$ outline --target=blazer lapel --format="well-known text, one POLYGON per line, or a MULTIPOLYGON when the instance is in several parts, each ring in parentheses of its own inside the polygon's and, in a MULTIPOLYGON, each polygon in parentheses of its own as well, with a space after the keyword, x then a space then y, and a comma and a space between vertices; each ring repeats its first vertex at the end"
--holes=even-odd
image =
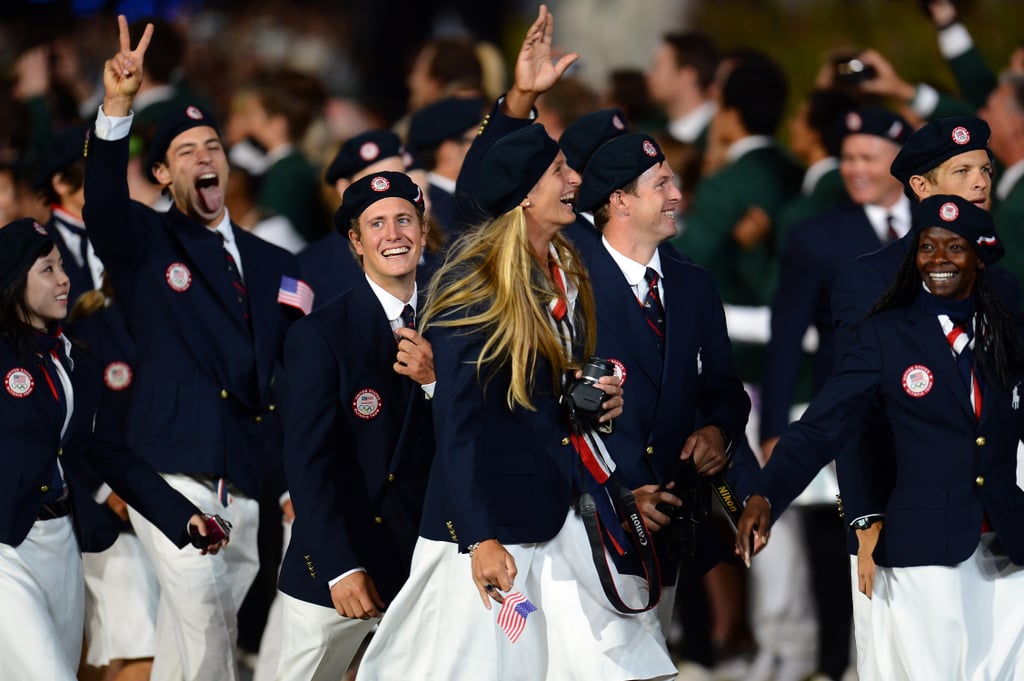
POLYGON ((970 401, 970 395, 957 367, 950 346, 943 333, 936 317, 913 304, 906 319, 902 322, 907 337, 925 354, 925 365, 932 372, 936 389, 949 391, 950 395, 959 406, 973 421, 975 417, 970 401))
POLYGON ((260 271, 257 266, 259 259, 252 240, 238 228, 232 224, 245 275, 244 280, 247 292, 253 342, 259 386, 269 388, 274 362, 273 354, 268 351, 268 343, 274 343, 280 331, 281 317, 277 301, 277 292, 280 286, 280 282, 260 271))

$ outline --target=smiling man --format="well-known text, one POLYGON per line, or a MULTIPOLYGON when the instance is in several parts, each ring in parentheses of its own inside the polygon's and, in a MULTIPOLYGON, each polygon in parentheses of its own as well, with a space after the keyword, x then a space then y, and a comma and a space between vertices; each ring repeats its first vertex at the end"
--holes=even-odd
POLYGON ((288 325, 277 298, 283 274, 295 279, 298 268, 292 255, 255 237, 233 224, 223 202, 229 167, 215 120, 197 105, 175 106, 161 121, 149 151, 149 176, 169 193, 174 205, 164 214, 129 200, 126 171, 133 102, 142 81, 143 62, 153 29, 150 25, 132 50, 126 20, 120 16, 120 50, 104 65, 104 100, 86 147, 85 221, 96 225, 90 236, 115 289, 115 297, 137 346, 138 365, 126 434, 128 445, 196 505, 214 510, 233 525, 230 550, 219 553, 213 562, 182 552, 133 511, 132 524, 156 572, 161 589, 153 680, 202 679, 234 681, 238 674, 234 658, 238 609, 257 572, 258 498, 267 480, 281 490, 279 432, 271 390, 272 376, 288 325))
POLYGON ((416 268, 427 234, 422 190, 404 173, 380 171, 350 184, 334 219, 337 230, 347 235, 366 277, 294 325, 286 341, 282 386, 285 433, 285 468, 296 513, 293 536, 282 565, 279 585, 284 601, 283 641, 277 680, 341 679, 359 647, 408 576, 435 442, 428 399, 433 393, 433 357, 430 344, 414 330, 417 305, 416 268))
MULTIPOLYGON (((600 238, 577 239, 577 246, 591 276, 598 319, 597 353, 613 363, 630 393, 630 409, 617 418, 614 431, 606 440, 623 483, 632 489, 658 551, 664 593, 657 613, 667 636, 677 575, 683 558, 688 558, 699 575, 714 565, 723 554, 705 522, 697 529, 693 556, 683 556, 673 538, 684 536, 682 521, 675 521, 674 533, 666 529, 673 522, 664 509, 681 507, 688 490, 665 491, 684 464, 704 477, 723 472, 736 443, 741 440, 751 405, 735 369, 720 298, 710 272, 683 260, 676 250, 664 243, 678 233, 675 216, 681 197, 673 173, 656 141, 645 133, 614 137, 596 150, 586 164, 578 200, 579 209, 592 212, 600 238)), ((756 468, 750 448, 739 448, 737 470, 756 468)))

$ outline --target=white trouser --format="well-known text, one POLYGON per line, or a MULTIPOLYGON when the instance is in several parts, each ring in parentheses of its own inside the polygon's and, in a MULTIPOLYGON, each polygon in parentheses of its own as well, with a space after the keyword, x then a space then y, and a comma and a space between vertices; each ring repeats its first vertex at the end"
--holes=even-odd
POLYGON ((227 507, 222 506, 213 490, 187 476, 174 474, 162 474, 166 481, 205 513, 218 514, 232 524, 230 543, 215 556, 203 555, 189 545, 180 550, 157 529, 133 509, 129 509, 131 521, 156 573, 161 592, 157 620, 157 647, 151 679, 157 681, 238 681, 238 672, 234 654, 238 631, 237 612, 258 571, 257 533, 259 517, 258 504, 253 499, 232 497, 227 507))
POLYGON ((972 556, 956 566, 927 566, 900 568, 877 568, 872 601, 871 641, 875 669, 861 677, 862 681, 931 681, 937 679, 954 679, 966 681, 1018 681, 1024 677, 1024 568, 1012 564, 998 544, 994 533, 985 533, 972 556))
POLYGON ((35 522, 25 540, 16 547, 0 543, 0 680, 45 679, 49 681, 75 681, 81 650, 84 615, 84 587, 81 558, 70 517, 35 522))
POLYGON ((276 681, 339 681, 345 674, 363 641, 381 618, 372 618, 365 620, 343 617, 334 609, 296 599, 279 591, 276 598, 282 602, 283 624, 280 658, 276 681))
MULTIPOLYGON (((279 592, 275 591, 275 595, 269 608, 263 633, 261 637, 257 662, 253 674, 253 681, 273 681, 276 674, 280 658, 283 633, 283 599, 279 596, 279 592)), ((292 534, 292 522, 282 518, 282 558, 286 555, 292 534)))

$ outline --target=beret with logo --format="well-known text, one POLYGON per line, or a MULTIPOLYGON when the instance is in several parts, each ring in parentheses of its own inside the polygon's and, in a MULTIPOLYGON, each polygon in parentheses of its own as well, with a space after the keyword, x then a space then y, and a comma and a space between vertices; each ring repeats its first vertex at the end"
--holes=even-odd
POLYGON ((196 105, 189 105, 176 107, 163 116, 158 125, 147 154, 146 165, 147 176, 151 182, 157 182, 152 170, 154 165, 165 160, 167 150, 175 138, 180 134, 195 127, 206 126, 213 128, 219 136, 220 130, 215 120, 207 111, 196 105))
POLYGON ((21 273, 32 265, 46 245, 54 243, 44 226, 30 218, 22 218, 0 228, 0 291, 5 290, 21 273))
POLYGON ((388 171, 366 175, 350 185, 343 194, 341 204, 335 212, 334 221, 335 228, 344 235, 348 233, 352 220, 358 217, 373 204, 383 199, 393 197, 405 199, 421 213, 425 210, 422 190, 404 173, 388 171))
POLYGON ((581 117, 566 127, 559 139, 559 144, 565 155, 568 166, 580 173, 584 171, 589 159, 600 146, 611 139, 627 134, 626 116, 617 108, 594 111, 581 117))
POLYGON ((848 112, 840 121, 843 137, 855 134, 864 134, 880 137, 900 146, 904 145, 913 131, 911 125, 900 115, 883 107, 865 107, 848 112))
POLYGON ((665 156, 655 140, 647 134, 639 133, 615 138, 605 143, 591 156, 584 173, 577 206, 582 210, 591 212, 599 208, 608 201, 611 194, 626 185, 649 169, 665 160, 665 156))
POLYGON ((967 240, 977 252, 979 257, 986 265, 990 265, 1000 259, 1006 252, 998 236, 991 213, 960 197, 951 195, 935 195, 926 198, 912 207, 912 228, 918 231, 930 228, 941 228, 955 233, 967 240))
POLYGON ((921 175, 935 168, 954 156, 973 150, 985 150, 991 156, 988 145, 991 132, 988 123, 975 117, 933 119, 910 136, 892 163, 890 173, 906 185, 910 178, 915 175, 921 175))
POLYGON ((350 138, 343 144, 325 172, 325 182, 332 187, 338 180, 351 177, 371 165, 391 157, 400 157, 408 170, 410 165, 409 156, 402 144, 398 135, 391 130, 382 129, 367 131, 350 138))

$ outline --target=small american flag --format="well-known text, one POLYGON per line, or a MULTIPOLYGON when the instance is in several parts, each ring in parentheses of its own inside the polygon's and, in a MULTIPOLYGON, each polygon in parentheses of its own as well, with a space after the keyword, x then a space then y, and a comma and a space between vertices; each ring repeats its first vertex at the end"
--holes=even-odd
POLYGON ((282 276, 280 286, 278 293, 277 302, 286 305, 299 309, 305 314, 309 314, 312 309, 314 297, 314 291, 306 282, 285 276, 282 276))
POLYGON ((512 643, 516 642, 524 630, 528 615, 538 609, 520 592, 515 592, 506 595, 498 615, 497 621, 512 643))

